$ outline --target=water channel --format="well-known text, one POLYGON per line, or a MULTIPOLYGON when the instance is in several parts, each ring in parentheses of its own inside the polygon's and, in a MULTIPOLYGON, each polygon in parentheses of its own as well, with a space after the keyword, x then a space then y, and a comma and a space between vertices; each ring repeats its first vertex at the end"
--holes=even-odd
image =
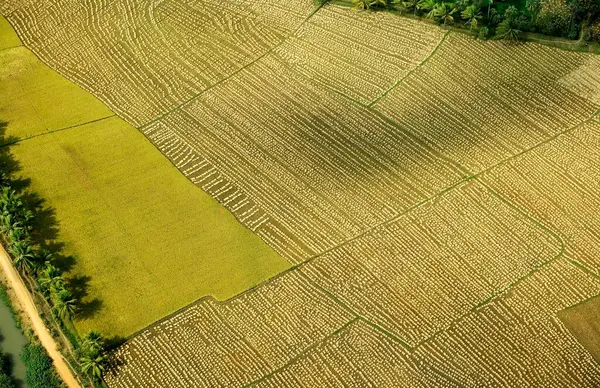
POLYGON ((1 300, 0 302, 0 345, 3 352, 9 357, 13 378, 16 380, 18 388, 28 388, 24 381, 25 381, 25 366, 21 360, 20 357, 24 347, 26 345, 27 341, 21 331, 16 325, 10 310, 1 300))

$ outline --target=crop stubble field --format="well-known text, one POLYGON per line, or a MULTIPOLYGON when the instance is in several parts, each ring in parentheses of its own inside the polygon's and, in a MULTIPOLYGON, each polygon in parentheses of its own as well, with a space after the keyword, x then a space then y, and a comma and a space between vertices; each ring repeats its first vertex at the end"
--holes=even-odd
POLYGON ((106 380, 110 387, 212 385, 410 385, 463 386, 501 385, 592 386, 600 380, 600 368, 585 346, 589 343, 567 318, 571 307, 600 294, 598 251, 600 221, 594 211, 599 201, 600 124, 593 119, 599 108, 600 61, 591 54, 568 52, 535 44, 507 45, 500 42, 486 42, 388 14, 365 14, 334 5, 315 8, 310 1, 189 2, 161 1, 59 2, 3 1, 0 8, 19 32, 27 46, 58 71, 82 85, 145 134, 183 174, 231 211, 238 220, 286 258, 294 266, 259 286, 220 303, 207 297, 141 331, 116 350, 106 380), (100 34, 111 26, 122 35, 100 34))

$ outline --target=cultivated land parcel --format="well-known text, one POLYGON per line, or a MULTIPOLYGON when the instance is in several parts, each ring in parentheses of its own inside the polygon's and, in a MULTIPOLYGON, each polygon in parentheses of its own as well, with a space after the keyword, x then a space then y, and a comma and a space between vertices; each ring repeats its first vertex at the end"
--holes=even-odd
MULTIPOLYGON (((49 207, 54 209, 59 231, 57 240, 65 244, 63 254, 74 257, 63 264, 69 268, 69 280, 83 295, 84 308, 75 323, 81 334, 95 328, 108 336, 126 336, 205 295, 226 299, 287 268, 287 262, 241 225, 219 204, 192 184, 134 128, 119 118, 90 94, 56 73, 41 62, 24 46, 0 50, 0 116, 8 122, 5 137, 20 168, 20 176, 31 180, 30 189, 41 194, 49 207)), ((16 35, 0 17, 1 42, 16 43, 16 35)))
MULTIPOLYGON (((77 256, 72 276, 90 277, 89 296, 107 304, 95 316, 78 322, 81 329, 100 325, 108 334, 125 334, 162 317, 115 349, 106 381, 112 387, 245 385, 468 386, 498 385, 595 386, 600 379, 594 321, 600 283, 600 141, 600 57, 532 44, 509 45, 487 42, 389 14, 356 12, 335 4, 316 6, 309 0, 197 1, 60 1, 0 0, 0 10, 17 30, 25 45, 53 68, 102 100, 118 117, 86 117, 54 127, 19 124, 13 136, 30 136, 70 126, 79 126, 21 142, 13 149, 36 189, 57 209, 63 238, 77 256), (211 293, 223 300, 204 298, 165 318, 165 313, 211 293), (156 147, 179 169, 179 173, 157 154, 156 147), (204 191, 222 204, 230 213, 209 200, 204 191), (263 284, 225 300, 264 279, 263 284), (278 257, 264 247, 258 238, 278 252, 278 257)), ((26 115, 4 106, 20 124, 26 115)))

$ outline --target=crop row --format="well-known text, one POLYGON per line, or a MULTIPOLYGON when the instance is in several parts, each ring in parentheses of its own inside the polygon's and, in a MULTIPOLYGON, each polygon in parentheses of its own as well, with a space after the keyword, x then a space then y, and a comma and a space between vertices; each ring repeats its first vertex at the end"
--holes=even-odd
POLYGON ((549 261, 559 253, 560 247, 556 238, 492 194, 479 183, 473 182, 454 189, 431 203, 426 204, 387 224, 310 262, 301 269, 319 285, 329 290, 353 310, 401 338, 412 347, 439 331, 445 329, 454 321, 491 296, 506 288, 515 280, 524 276, 535 267, 549 261))
POLYGON ((395 82, 405 76, 430 54, 444 36, 444 31, 436 27, 408 19, 399 24, 396 15, 361 13, 347 7, 326 5, 294 34, 275 50, 275 54, 298 71, 326 86, 347 95, 364 103, 368 103, 393 86, 395 82))
POLYGON ((412 356, 406 349, 363 321, 359 320, 354 322, 347 328, 318 344, 289 365, 264 379, 256 386, 263 387, 299 386, 322 387, 447 387, 455 385, 412 356))
POLYGON ((590 58, 591 54, 568 52, 535 44, 509 45, 499 42, 480 42, 460 34, 450 34, 432 57, 375 105, 376 109, 384 113, 432 145, 434 149, 473 171, 484 169, 544 141, 567 128, 573 127, 588 118, 599 107, 590 101, 573 93, 560 83, 560 79, 575 70, 590 58))
POLYGON ((205 157, 220 172, 206 177, 190 177, 203 182, 202 187, 214 196, 213 180, 230 182, 303 246, 307 248, 306 256, 324 251, 392 217, 465 176, 463 172, 434 153, 431 148, 415 139, 408 133, 367 110, 355 105, 347 105, 342 97, 318 89, 303 77, 296 74, 274 57, 267 56, 146 130, 150 137, 161 138, 154 143, 174 160, 175 164, 185 172, 188 163, 196 164, 205 157), (177 149, 182 157, 169 151, 169 145, 177 149), (192 163, 187 156, 196 154, 198 158, 192 163))
POLYGON ((145 330, 117 349, 112 358, 112 366, 104 378, 110 387, 140 387, 239 386, 257 379, 282 366, 310 346, 334 332, 352 319, 351 315, 332 301, 328 296, 309 284, 305 278, 295 270, 257 289, 249 291, 224 303, 220 303, 210 299, 205 299, 145 330))
POLYGON ((600 206, 600 171, 597 164, 600 159, 600 123, 590 122, 492 170, 484 176, 485 181, 495 187, 505 196, 527 209, 538 219, 554 229, 561 232, 561 237, 565 240, 568 252, 595 272, 600 274, 600 216, 597 210, 600 206))
POLYGON ((126 0, 109 2, 97 0, 82 3, 71 1, 10 1, 1 2, 0 9, 13 24, 26 44, 45 62, 96 95, 115 111, 134 125, 144 124, 232 74, 267 52, 300 25, 314 7, 311 0, 288 1, 208 1, 199 3, 193 0, 143 1, 126 0))
POLYGON ((563 258, 539 270, 527 279, 513 287, 511 291, 466 317, 450 328, 416 349, 416 355, 445 375, 468 386, 566 386, 593 387, 600 379, 600 368, 588 352, 583 349, 556 316, 558 311, 600 293, 600 282, 563 258))

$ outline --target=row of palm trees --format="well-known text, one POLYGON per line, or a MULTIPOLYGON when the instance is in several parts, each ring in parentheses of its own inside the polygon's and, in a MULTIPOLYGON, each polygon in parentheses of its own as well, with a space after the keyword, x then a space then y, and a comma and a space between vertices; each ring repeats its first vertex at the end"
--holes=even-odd
MULTIPOLYGON (((77 310, 78 301, 69 289, 60 269, 53 262, 52 254, 39 248, 40 244, 36 244, 31 237, 34 216, 32 211, 27 207, 21 195, 10 186, 10 179, 0 173, 0 232, 4 238, 16 269, 27 279, 37 282, 39 288, 51 303, 53 313, 62 320, 64 324, 70 323, 77 310)), ((106 364, 106 353, 104 349, 104 341, 99 333, 92 331, 83 338, 77 351, 77 355, 83 371, 96 381, 100 380, 106 364)))
POLYGON ((482 18, 481 8, 473 4, 467 5, 466 1, 456 2, 443 2, 438 0, 352 0, 356 9, 365 10, 373 8, 394 8, 399 4, 403 10, 414 12, 415 16, 419 12, 429 18, 437 20, 445 25, 454 22, 456 14, 459 14, 471 28, 477 28, 478 23, 482 18))
MULTIPOLYGON (((478 28, 481 21, 484 17, 480 6, 482 1, 474 2, 471 0, 459 0, 447 2, 440 0, 353 0, 354 8, 362 10, 366 10, 374 8, 387 9, 395 9, 399 7, 400 10, 411 12, 415 15, 419 14, 429 19, 433 19, 444 25, 451 24, 455 22, 458 17, 468 26, 470 31, 478 28)), ((519 14, 514 7, 510 7, 504 15, 498 15, 495 9, 490 9, 493 0, 488 1, 487 18, 488 24, 498 24, 497 33, 500 38, 511 40, 518 40, 521 33, 516 24, 516 18, 519 14)), ((527 0, 532 4, 539 4, 539 0, 527 0)), ((487 34, 487 27, 484 27, 485 33, 487 34)))
POLYGON ((3 235, 12 257, 15 268, 30 279, 36 280, 44 293, 49 296, 52 303, 54 313, 64 321, 69 321, 75 313, 77 301, 68 289, 59 269, 52 264, 52 256, 49 252, 39 249, 32 239, 30 233, 32 228, 33 212, 28 209, 19 193, 9 186, 3 186, 0 193, 0 231, 3 235))

